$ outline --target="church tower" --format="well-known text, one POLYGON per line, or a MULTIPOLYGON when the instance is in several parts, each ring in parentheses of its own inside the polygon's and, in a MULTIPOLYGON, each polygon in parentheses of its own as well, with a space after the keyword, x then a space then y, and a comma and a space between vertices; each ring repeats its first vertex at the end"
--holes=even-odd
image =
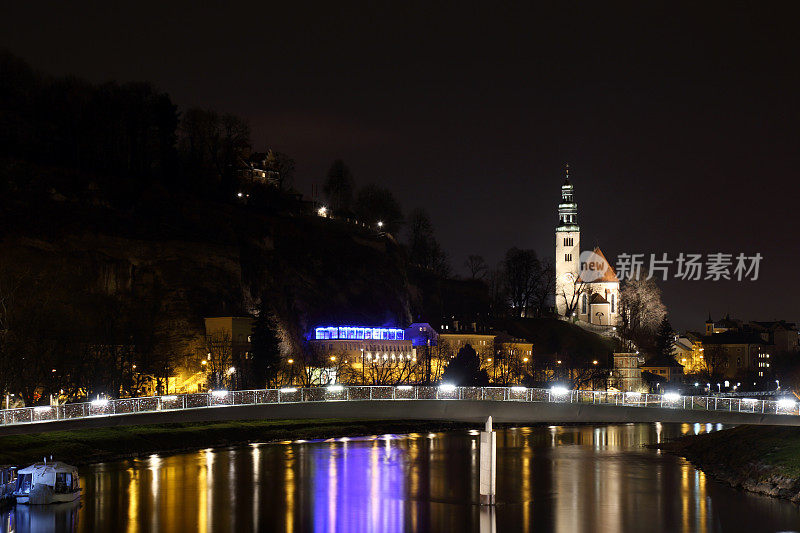
POLYGON ((556 310, 559 315, 564 316, 569 305, 572 301, 575 284, 574 283, 580 272, 580 229, 577 219, 577 204, 574 198, 574 191, 569 179, 569 165, 567 164, 565 181, 561 188, 561 198, 558 208, 559 222, 556 228, 555 266, 556 272, 556 289, 555 300, 556 310))

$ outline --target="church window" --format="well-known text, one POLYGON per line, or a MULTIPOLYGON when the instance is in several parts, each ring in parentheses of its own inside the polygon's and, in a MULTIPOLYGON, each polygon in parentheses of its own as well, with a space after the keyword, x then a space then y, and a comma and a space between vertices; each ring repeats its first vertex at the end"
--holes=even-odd
POLYGON ((616 311, 616 296, 617 295, 613 294, 611 296, 611 313, 615 313, 616 311))
POLYGON ((572 254, 565 254, 565 261, 567 262, 571 262, 572 260, 572 254))
POLYGON ((583 294, 581 298, 581 314, 586 314, 587 312, 587 303, 588 299, 586 294, 583 294))
POLYGON ((565 237, 563 241, 564 242, 564 246, 573 246, 574 241, 572 237, 565 237))

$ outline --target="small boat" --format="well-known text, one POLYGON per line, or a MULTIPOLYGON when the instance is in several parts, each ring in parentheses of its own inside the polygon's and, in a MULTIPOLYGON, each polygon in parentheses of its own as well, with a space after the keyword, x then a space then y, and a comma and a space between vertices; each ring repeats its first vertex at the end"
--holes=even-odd
POLYGON ((12 466, 0 466, 0 506, 1 506, 7 503, 13 503, 14 499, 14 495, 13 494, 16 487, 17 472, 17 468, 12 466))
POLYGON ((46 504, 70 502, 80 498, 79 475, 76 467, 60 462, 43 462, 19 470, 17 474, 16 487, 13 493, 18 504, 46 504))

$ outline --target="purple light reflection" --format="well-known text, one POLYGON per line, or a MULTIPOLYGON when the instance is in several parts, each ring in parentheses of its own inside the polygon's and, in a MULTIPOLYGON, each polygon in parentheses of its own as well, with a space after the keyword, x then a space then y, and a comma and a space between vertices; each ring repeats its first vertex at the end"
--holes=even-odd
POLYGON ((351 531, 392 533, 404 531, 404 500, 406 493, 404 466, 405 459, 403 450, 392 444, 391 438, 386 437, 368 441, 333 443, 328 447, 319 447, 313 451, 314 462, 313 519, 315 532, 351 531))

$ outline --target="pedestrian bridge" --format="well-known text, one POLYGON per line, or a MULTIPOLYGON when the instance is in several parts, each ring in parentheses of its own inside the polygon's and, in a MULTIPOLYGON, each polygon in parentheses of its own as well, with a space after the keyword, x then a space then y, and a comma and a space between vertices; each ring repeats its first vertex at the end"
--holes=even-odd
POLYGON ((239 391, 214 390, 209 392, 124 399, 98 399, 91 402, 0 410, 0 435, 140 424, 268 419, 289 419, 430 420, 481 423, 490 415, 499 423, 530 424, 664 422, 782 425, 800 426, 799 403, 792 399, 768 400, 714 396, 682 396, 676 393, 652 394, 573 390, 562 388, 541 389, 520 387, 456 387, 451 385, 429 386, 350 386, 332 385, 326 387, 288 388, 239 391))

